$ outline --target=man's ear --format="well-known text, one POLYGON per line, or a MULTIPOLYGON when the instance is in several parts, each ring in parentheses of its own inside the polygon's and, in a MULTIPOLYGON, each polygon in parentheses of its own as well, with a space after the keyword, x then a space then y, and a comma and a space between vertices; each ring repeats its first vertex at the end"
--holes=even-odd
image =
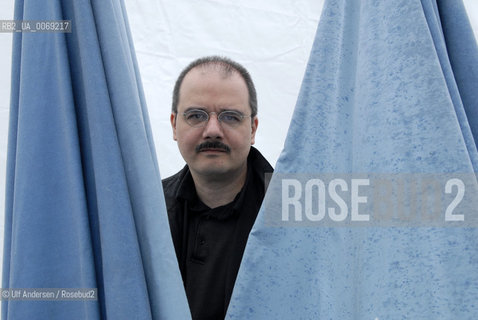
POLYGON ((177 141, 176 132, 176 126, 177 114, 175 113, 171 113, 170 120, 173 132, 173 138, 176 142, 177 141))
POLYGON ((255 142, 255 135, 258 125, 258 119, 256 115, 252 121, 251 130, 251 144, 252 146, 255 142))

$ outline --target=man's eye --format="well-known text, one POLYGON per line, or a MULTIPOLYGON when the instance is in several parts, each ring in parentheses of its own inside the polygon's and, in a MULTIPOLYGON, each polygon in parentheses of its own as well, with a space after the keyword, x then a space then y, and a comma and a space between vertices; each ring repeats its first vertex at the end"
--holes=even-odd
POLYGON ((228 123, 237 123, 241 121, 242 119, 241 114, 234 112, 224 112, 222 113, 221 114, 221 121, 228 123))
POLYGON ((187 120, 198 121, 203 121, 207 120, 207 114, 203 112, 192 111, 194 112, 189 112, 186 114, 186 118, 187 120))

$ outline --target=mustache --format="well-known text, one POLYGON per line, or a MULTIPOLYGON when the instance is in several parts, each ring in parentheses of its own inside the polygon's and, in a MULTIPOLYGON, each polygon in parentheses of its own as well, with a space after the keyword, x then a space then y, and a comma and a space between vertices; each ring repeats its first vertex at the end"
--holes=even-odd
POLYGON ((198 153, 205 149, 218 149, 223 150, 228 153, 230 152, 230 147, 227 145, 219 141, 206 141, 196 146, 195 151, 198 153))

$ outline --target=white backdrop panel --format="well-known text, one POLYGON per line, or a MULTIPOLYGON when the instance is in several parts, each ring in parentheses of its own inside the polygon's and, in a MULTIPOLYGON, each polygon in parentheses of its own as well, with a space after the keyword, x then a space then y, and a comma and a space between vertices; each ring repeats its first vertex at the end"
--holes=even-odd
POLYGON ((259 111, 259 126, 256 141, 256 145, 273 164, 276 160, 281 150, 311 47, 321 10, 323 1, 296 0, 264 1, 245 0, 240 2, 227 0, 219 1, 210 0, 202 1, 163 1, 150 2, 136 1, 128 1, 127 6, 146 97, 150 114, 162 178, 167 177, 180 169, 184 163, 173 140, 169 119, 173 85, 180 71, 190 62, 196 58, 206 55, 216 55, 227 56, 243 64, 251 73, 257 87, 259 111))

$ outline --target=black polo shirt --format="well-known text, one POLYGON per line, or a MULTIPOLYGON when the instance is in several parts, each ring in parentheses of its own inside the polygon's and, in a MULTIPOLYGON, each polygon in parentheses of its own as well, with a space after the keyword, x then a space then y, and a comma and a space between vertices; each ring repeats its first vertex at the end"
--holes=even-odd
POLYGON ((191 175, 187 166, 177 174, 163 181, 165 191, 171 230, 185 289, 193 319, 223 319, 226 313, 248 236, 257 215, 265 193, 264 180, 264 172, 272 172, 272 168, 256 149, 252 148, 248 158, 248 167, 246 179, 244 186, 231 203, 212 209, 208 207, 198 198, 191 175))

